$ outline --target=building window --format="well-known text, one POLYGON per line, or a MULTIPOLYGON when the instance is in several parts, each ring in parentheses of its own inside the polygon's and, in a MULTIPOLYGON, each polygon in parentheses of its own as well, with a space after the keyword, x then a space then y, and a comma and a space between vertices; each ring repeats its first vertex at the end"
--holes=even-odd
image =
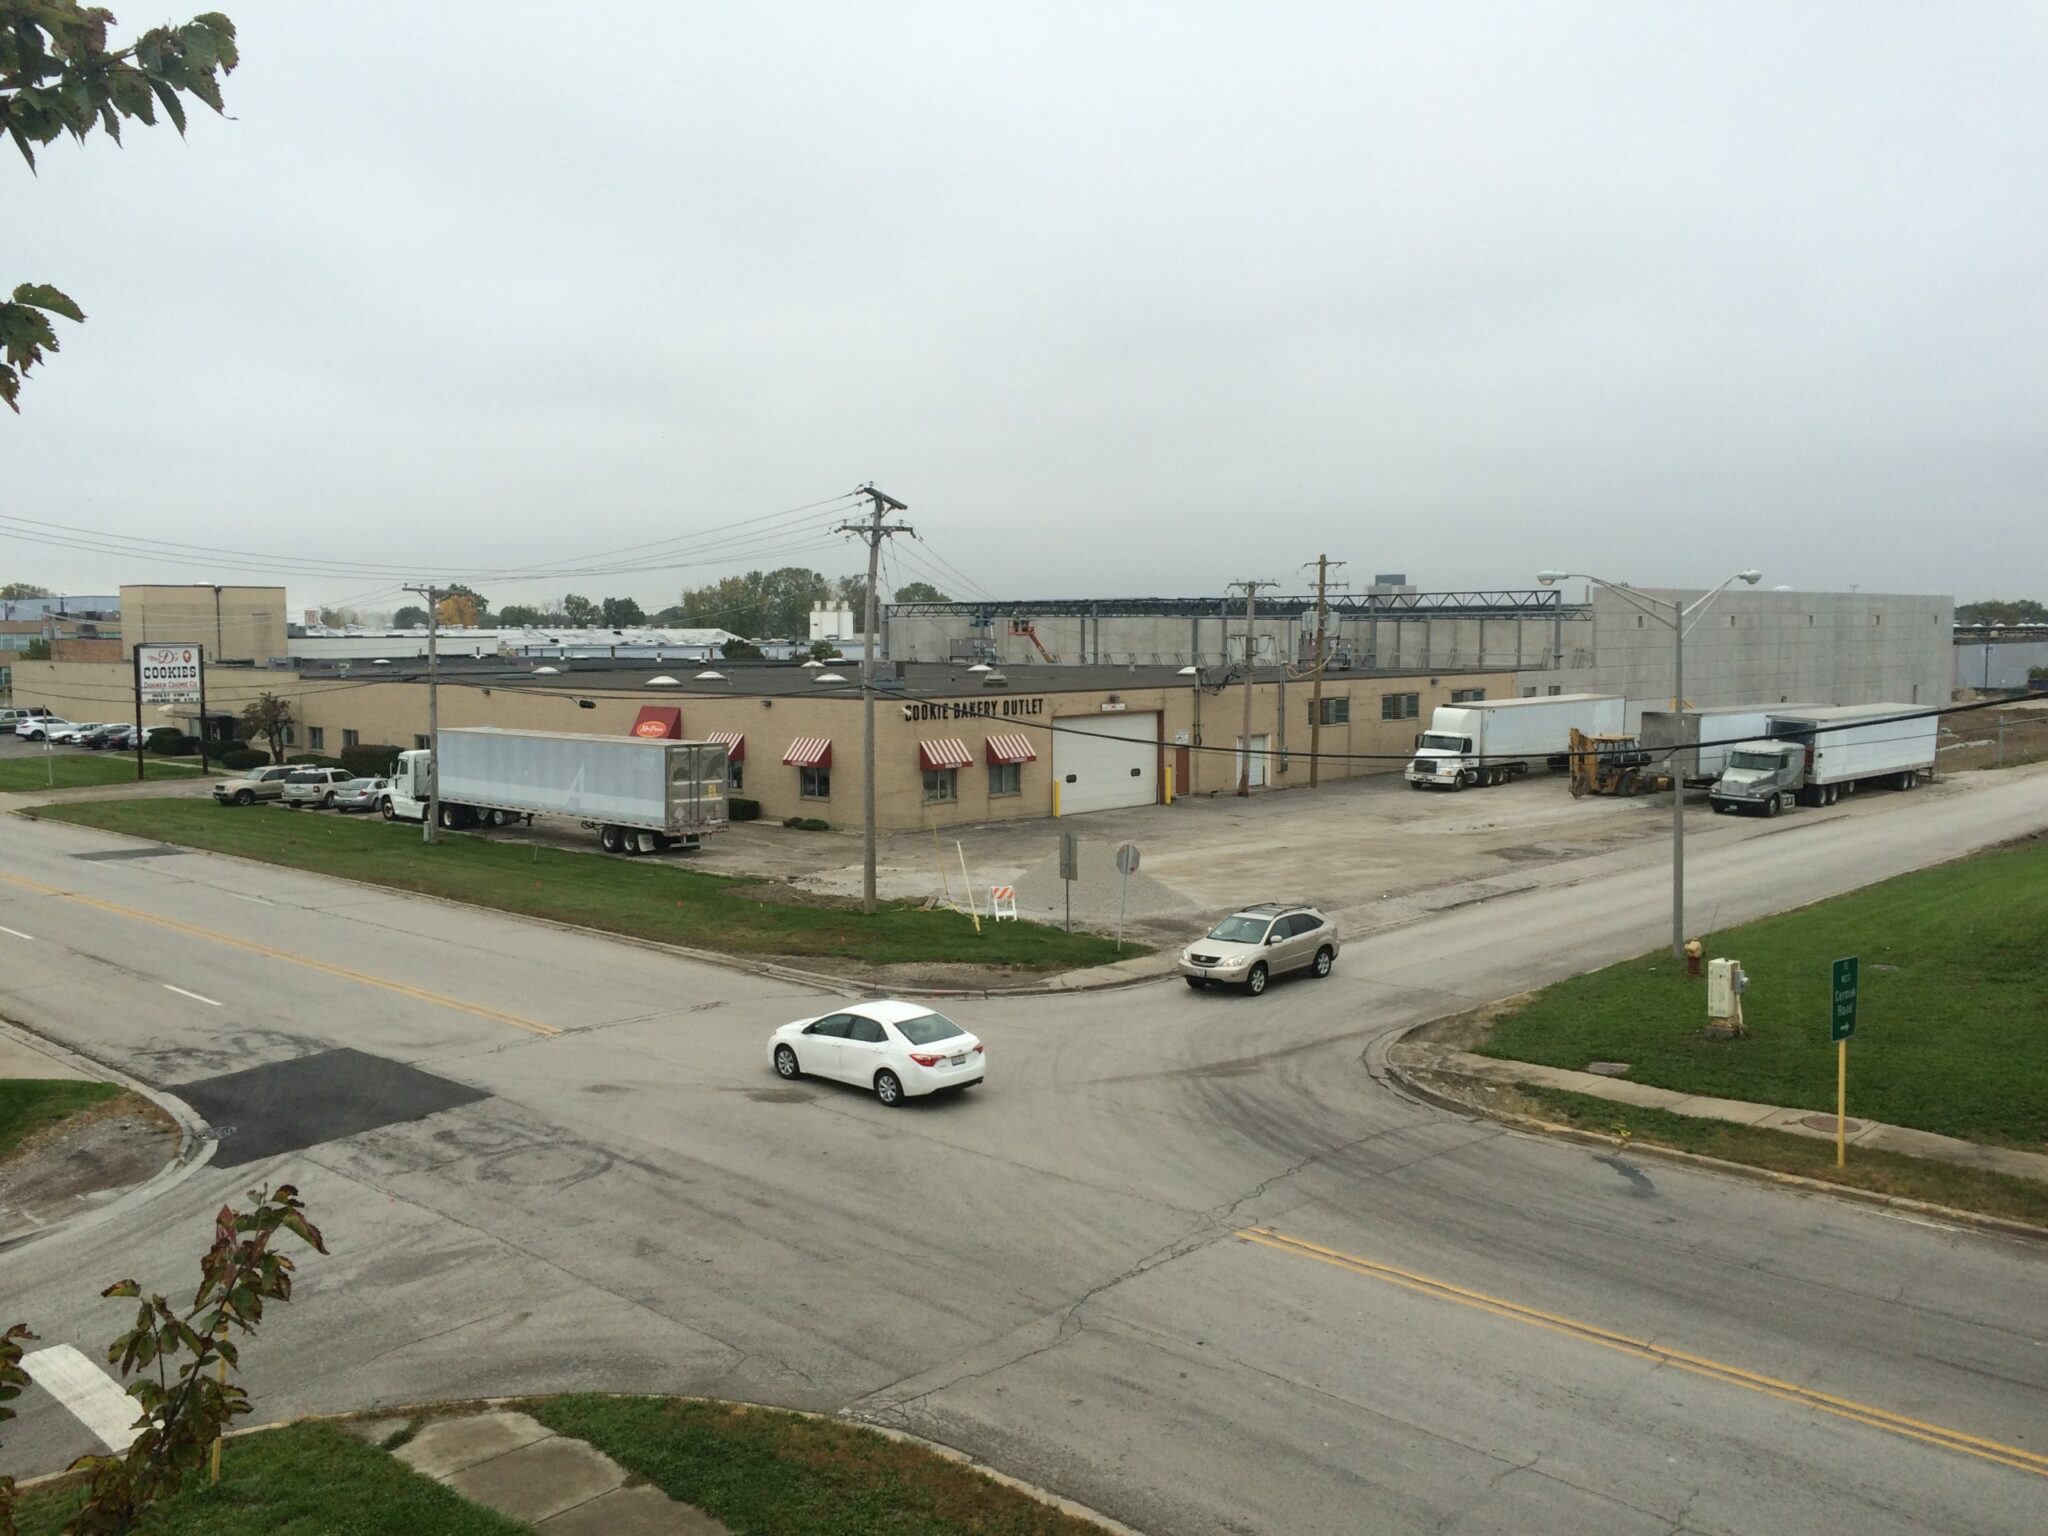
POLYGON ((830 768, 805 767, 800 769, 800 797, 808 799, 828 799, 830 794, 830 768))
POLYGON ((1563 692, 1563 686, 1554 684, 1547 687, 1547 694, 1550 696, 1560 696, 1563 692))
POLYGON ((1016 763, 992 764, 988 770, 989 793, 992 797, 1021 795, 1021 765, 1016 763))
POLYGON ((728 778, 729 790, 734 793, 744 792, 744 764, 740 761, 728 760, 728 778))
POLYGON ((324 751, 324 727, 308 726, 308 746, 315 754, 324 751))
POLYGON ((1349 696, 1324 698, 1320 701, 1321 709, 1321 725, 1345 724, 1349 722, 1349 696))
POLYGON ((414 749, 419 750, 427 750, 431 745, 429 737, 424 734, 414 734, 414 749))
POLYGON ((342 743, 344 750, 357 747, 360 743, 358 730, 344 728, 342 735, 342 743))
POLYGON ((283 728, 282 734, 284 745, 289 746, 296 745, 296 727, 288 722, 283 728))
POLYGON ((923 770, 923 800, 928 803, 952 802, 958 800, 958 770, 952 768, 923 770))
POLYGON ((1534 686, 1524 686, 1521 691, 1521 697, 1526 698, 1533 698, 1538 696, 1538 688, 1534 686))
POLYGON ((1419 712, 1419 693, 1383 694, 1381 702, 1383 720, 1401 720, 1418 718, 1419 712))
POLYGON ((1483 701, 1486 695, 1484 688, 1469 688, 1467 689, 1455 689, 1451 692, 1450 701, 1454 704, 1471 703, 1483 701))

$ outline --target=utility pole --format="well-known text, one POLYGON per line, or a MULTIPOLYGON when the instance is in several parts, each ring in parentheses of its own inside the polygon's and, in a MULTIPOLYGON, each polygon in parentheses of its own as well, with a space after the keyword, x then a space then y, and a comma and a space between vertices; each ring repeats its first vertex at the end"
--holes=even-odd
POLYGON ((867 483, 855 491, 871 500, 871 515, 866 522, 840 524, 835 531, 857 534, 869 544, 861 682, 863 703, 863 768, 864 858, 862 911, 871 914, 877 909, 876 876, 877 852, 875 734, 875 692, 878 608, 879 553, 883 539, 899 532, 914 532, 907 523, 885 524, 885 513, 906 511, 908 506, 867 483))
MULTIPOLYGON (((1317 577, 1316 588, 1317 600, 1310 728, 1311 732, 1309 786, 1313 789, 1319 785, 1320 736, 1323 671, 1325 662, 1325 624, 1327 608, 1328 569, 1332 563, 1326 555, 1319 555, 1316 563, 1317 577)), ((1345 562, 1333 562, 1341 567, 1345 562)))
POLYGON ((423 595, 427 603, 428 663, 429 745, 432 753, 429 766, 427 811, 423 823, 423 841, 430 845, 438 843, 439 817, 438 730, 438 603, 441 593, 436 586, 408 586, 405 590, 423 595))
POLYGON ((1252 673, 1256 645, 1254 630, 1256 593, 1259 588, 1277 586, 1273 581, 1249 580, 1229 583, 1229 589, 1243 589, 1246 596, 1246 630, 1244 638, 1243 724, 1240 745, 1240 761, 1236 794, 1241 797, 1248 796, 1252 751, 1252 730, 1253 706, 1252 673))

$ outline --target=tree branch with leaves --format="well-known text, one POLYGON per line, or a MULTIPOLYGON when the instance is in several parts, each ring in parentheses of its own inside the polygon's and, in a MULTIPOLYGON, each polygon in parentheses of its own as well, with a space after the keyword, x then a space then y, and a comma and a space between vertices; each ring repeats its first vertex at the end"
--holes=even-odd
MULTIPOLYGON (((0 126, 35 172, 37 150, 67 133, 82 143, 96 126, 119 144, 123 118, 155 125, 158 107, 183 136, 188 122, 182 96, 190 95, 225 116, 219 78, 239 64, 234 24, 220 13, 205 13, 183 25, 150 28, 126 48, 110 49, 108 27, 116 19, 104 8, 79 5, 76 0, 0 0, 0 126)), ((49 354, 62 350, 51 317, 83 323, 81 306, 51 283, 25 282, 0 304, 0 400, 17 413, 21 380, 49 354)))
MULTIPOLYGON (((263 1322, 265 1303, 291 1301, 295 1261, 275 1246, 280 1233, 288 1233, 323 1255, 328 1250, 292 1185, 250 1192, 246 1210, 224 1205, 216 1215, 213 1242, 200 1261, 200 1282, 191 1305, 180 1311, 159 1294, 144 1298, 137 1281, 122 1280, 101 1293, 107 1297, 141 1301, 133 1326, 110 1345, 107 1355, 138 1404, 137 1437, 121 1454, 81 1456, 70 1468, 87 1476, 88 1499, 62 1528, 63 1536, 127 1536, 156 1502, 179 1491, 207 1465, 213 1447, 237 1419, 253 1411, 248 1392, 227 1374, 239 1367, 241 1345, 263 1322)), ((15 1416, 4 1404, 28 1384, 20 1344, 35 1336, 18 1324, 0 1336, 0 1420, 15 1416)), ((14 1487, 11 1479, 0 1479, 0 1536, 14 1536, 14 1487)))

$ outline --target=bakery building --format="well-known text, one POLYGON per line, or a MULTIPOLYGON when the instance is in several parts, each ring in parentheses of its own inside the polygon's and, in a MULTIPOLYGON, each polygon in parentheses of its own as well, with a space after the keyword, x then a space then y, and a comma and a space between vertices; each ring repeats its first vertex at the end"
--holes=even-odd
MULTIPOLYGON (((1086 813, 1235 790, 1243 755, 1245 685, 1221 671, 1187 667, 1036 664, 1004 670, 962 662, 883 662, 875 699, 877 822, 882 827, 913 828, 1086 813)), ((758 801, 763 818, 812 817, 837 825, 858 825, 863 803, 863 712, 857 664, 693 663, 664 670, 652 663, 499 658, 447 658, 439 669, 439 721, 445 727, 478 726, 721 740, 729 749, 735 795, 758 801)), ((1437 704, 1514 696, 1513 673, 1325 671, 1318 703, 1312 676, 1261 666, 1251 682, 1250 777, 1253 790, 1307 785, 1313 712, 1318 713, 1322 781, 1398 770, 1437 704)), ((292 751, 335 756, 351 746, 427 746, 428 682, 422 663, 381 661, 289 669, 214 667, 208 673, 208 734, 227 734, 243 706, 265 691, 291 700, 292 751)), ((33 664, 18 690, 74 719, 128 718, 126 666, 33 664)), ((196 706, 171 706, 175 723, 197 730, 196 706)))

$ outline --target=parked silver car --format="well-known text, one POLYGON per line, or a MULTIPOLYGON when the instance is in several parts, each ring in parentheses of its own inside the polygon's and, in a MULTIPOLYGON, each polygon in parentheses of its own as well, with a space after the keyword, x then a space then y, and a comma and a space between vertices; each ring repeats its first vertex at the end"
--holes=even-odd
POLYGON ((352 782, 354 776, 348 770, 340 768, 297 767, 286 777, 281 794, 283 804, 295 808, 314 806, 332 808, 337 804, 340 788, 352 782))
POLYGON ((334 799, 334 807, 342 813, 375 811, 379 809, 390 782, 388 778, 377 777, 354 778, 336 788, 334 799))
POLYGON ((1182 950, 1176 966, 1191 988, 1205 988, 1211 981, 1240 986, 1255 996, 1263 992, 1271 978, 1294 970, 1307 970, 1319 977, 1328 976, 1340 948, 1337 926, 1318 910, 1303 903, 1259 903, 1240 908, 1213 928, 1207 936, 1182 950))

